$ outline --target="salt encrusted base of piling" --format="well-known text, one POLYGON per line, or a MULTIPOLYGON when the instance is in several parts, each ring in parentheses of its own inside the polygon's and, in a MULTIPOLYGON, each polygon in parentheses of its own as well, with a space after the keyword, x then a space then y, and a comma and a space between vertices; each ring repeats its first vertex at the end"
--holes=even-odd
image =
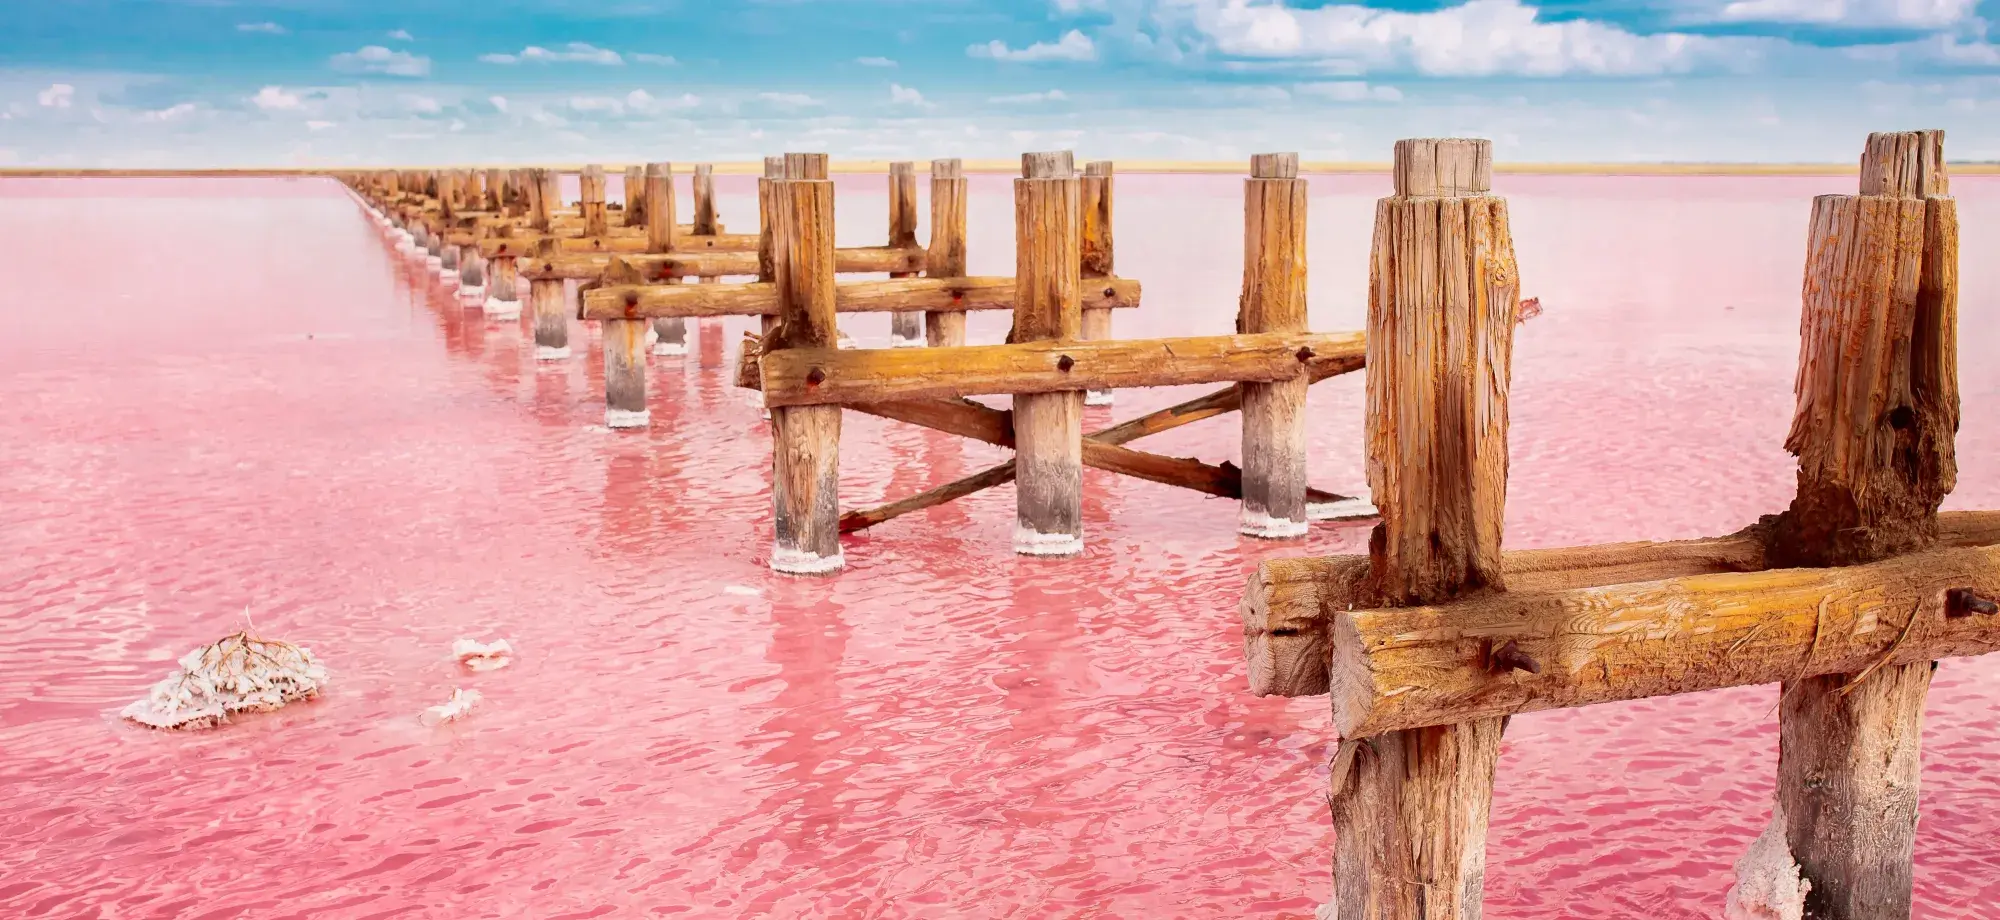
POLYGON ((688 352, 687 345, 683 343, 666 342, 655 342, 651 349, 651 353, 656 356, 685 356, 688 352))
POLYGON ((822 556, 815 553, 781 547, 774 547, 769 566, 775 571, 788 574, 828 574, 844 568, 844 553, 836 553, 830 556, 822 556))
POLYGON ((502 300, 488 296, 484 304, 484 311, 488 316, 498 319, 511 319, 520 317, 522 307, 520 300, 502 300))
POLYGON ((240 631, 181 657, 180 669, 153 686, 146 699, 136 701, 122 710, 121 717, 150 727, 164 729, 203 729, 226 723, 231 713, 275 710, 297 700, 315 698, 329 677, 326 670, 305 648, 281 641, 261 639, 240 631))
POLYGON ((568 346, 554 347, 537 345, 536 350, 536 360, 546 361, 563 360, 570 357, 571 351, 568 346))
POLYGON ((1368 499, 1353 498, 1335 502, 1307 503, 1307 516, 1309 520, 1352 520, 1379 517, 1379 511, 1368 499))
POLYGON ((469 304, 482 304, 487 298, 487 292, 485 286, 466 286, 462 285, 456 293, 462 302, 469 304))
POLYGON ((927 342, 923 339, 913 339, 892 335, 891 338, 891 347, 901 348, 908 347, 927 347, 927 342))
POLYGON ((606 418, 606 426, 613 429, 632 428, 641 428, 649 426, 650 420, 650 410, 633 410, 607 409, 606 418))
POLYGON ((435 273, 442 273, 442 261, 440 257, 433 255, 426 255, 424 260, 427 269, 435 273))
POLYGON ((1239 523, 1239 534, 1265 539, 1287 539, 1303 536, 1308 532, 1309 522, 1305 520, 1293 520, 1274 517, 1266 513, 1255 511, 1246 508, 1242 511, 1239 523))
POLYGON ((1113 405, 1115 401, 1114 391, 1089 390, 1085 392, 1084 406, 1106 406, 1113 405))
POLYGON ((1059 533, 1047 534, 1017 523, 1013 540, 1013 549, 1018 554, 1025 555, 1055 557, 1073 556, 1081 553, 1084 546, 1082 536, 1077 534, 1059 533))
POLYGON ((1775 804, 1771 823, 1734 865, 1736 881, 1726 896, 1724 920, 1803 920, 1806 896, 1812 884, 1801 877, 1800 869, 1788 848, 1787 820, 1781 806, 1775 804))

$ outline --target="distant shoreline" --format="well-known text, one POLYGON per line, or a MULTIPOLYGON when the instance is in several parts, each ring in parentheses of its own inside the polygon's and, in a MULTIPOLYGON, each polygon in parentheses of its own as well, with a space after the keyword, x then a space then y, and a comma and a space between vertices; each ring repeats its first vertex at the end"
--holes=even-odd
MULTIPOLYGON (((1533 175, 1672 176, 1835 176, 1856 174, 1856 164, 1659 163, 1497 163, 1493 170, 1500 174, 1533 175)), ((444 166, 292 168, 182 169, 112 169, 0 168, 0 178, 243 178, 317 175, 335 171, 379 169, 520 168, 522 166, 462 165, 444 166)), ((1131 160, 1114 162, 1119 173, 1186 174, 1245 174, 1246 162, 1211 162, 1131 160)), ((1387 162, 1306 162, 1300 164, 1301 172, 1323 174, 1384 174, 1390 170, 1387 162)), ((889 161, 834 160, 829 171, 838 174, 886 174, 889 161)), ((1014 160, 965 160, 962 166, 967 173, 1015 173, 1020 165, 1014 160)), ((1948 163, 1950 171, 1959 175, 2000 175, 2000 162, 1948 163)), ((762 163, 713 163, 715 174, 761 175, 762 163)), ((622 172, 626 164, 602 163, 608 173, 622 172)), ((584 164, 555 164, 550 167, 573 172, 584 164)))

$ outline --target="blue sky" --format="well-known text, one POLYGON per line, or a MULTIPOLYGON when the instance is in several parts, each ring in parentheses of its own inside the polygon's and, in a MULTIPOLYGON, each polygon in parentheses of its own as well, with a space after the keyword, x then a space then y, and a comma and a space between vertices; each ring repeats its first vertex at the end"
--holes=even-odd
POLYGON ((1024 150, 1069 147, 1094 158, 1235 160, 1261 150, 1296 150, 1310 160, 1383 160, 1396 137, 1469 134, 1494 138, 1498 158, 1522 161, 1848 161, 1868 130, 1944 127, 1954 159, 2000 159, 2000 46, 1988 41, 1988 16, 2000 15, 2000 0, 1495 0, 1344 3, 1321 0, 665 0, 43 0, 8 0, 0 41, 0 165, 135 166, 409 164, 660 159, 743 160, 791 149, 862 158, 1009 157, 1024 150))

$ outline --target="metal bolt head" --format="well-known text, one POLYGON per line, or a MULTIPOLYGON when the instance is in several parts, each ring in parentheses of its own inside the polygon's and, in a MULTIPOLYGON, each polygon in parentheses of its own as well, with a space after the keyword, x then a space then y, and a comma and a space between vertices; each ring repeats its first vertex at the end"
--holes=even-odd
POLYGON ((1065 355, 1061 355, 1057 362, 1058 369, 1063 372, 1069 372, 1073 367, 1075 362, 1072 357, 1065 355))

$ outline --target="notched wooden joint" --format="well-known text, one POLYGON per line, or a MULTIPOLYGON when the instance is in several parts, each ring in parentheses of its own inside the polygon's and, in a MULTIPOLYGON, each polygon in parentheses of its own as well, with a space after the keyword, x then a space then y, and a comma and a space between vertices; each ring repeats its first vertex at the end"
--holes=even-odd
POLYGON ((2000 612, 2000 605, 1979 595, 1970 589, 1964 588, 1952 588, 1945 592, 1945 612, 1949 618, 1960 618, 1976 614, 1990 616, 2000 612))

